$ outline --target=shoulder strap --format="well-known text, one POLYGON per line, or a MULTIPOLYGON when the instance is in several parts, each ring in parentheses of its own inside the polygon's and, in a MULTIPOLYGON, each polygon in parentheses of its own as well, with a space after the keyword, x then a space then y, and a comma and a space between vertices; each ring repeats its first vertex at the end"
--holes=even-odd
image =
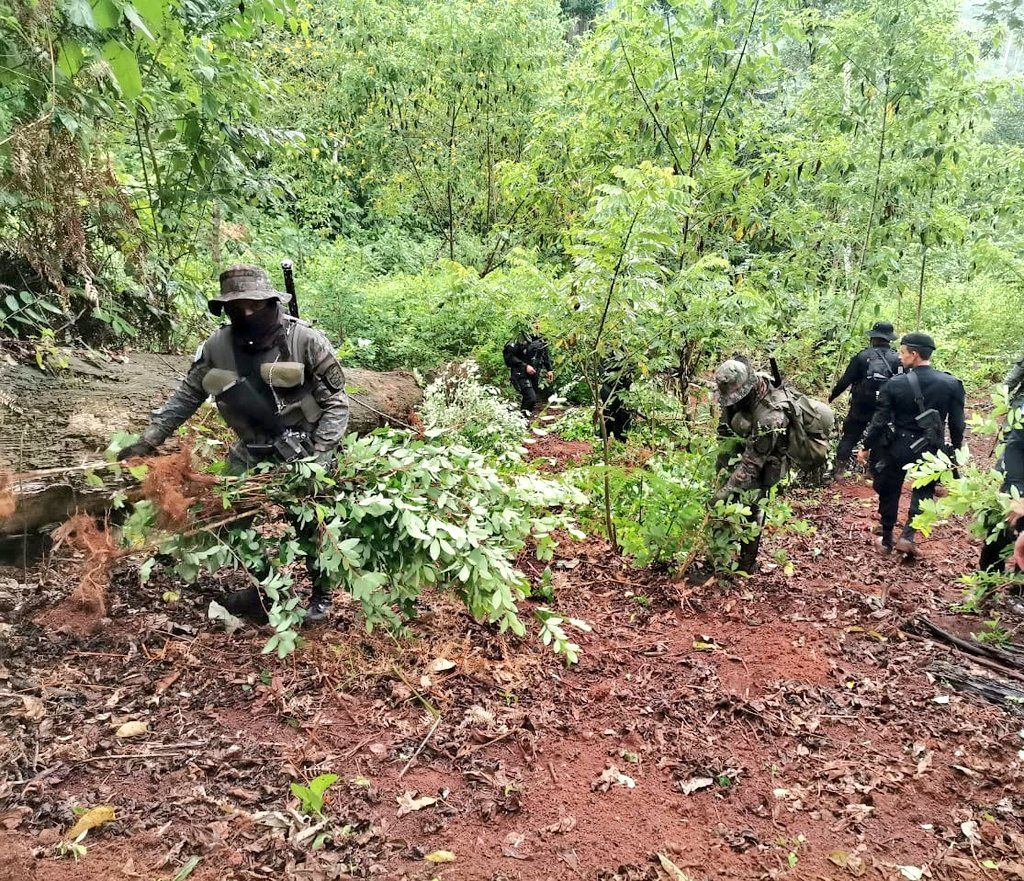
POLYGON ((909 382, 914 399, 920 414, 924 413, 926 409, 924 403, 923 395, 919 381, 913 370, 909 370, 905 375, 909 382))
POLYGON ((884 351, 876 347, 871 347, 868 351, 867 366, 871 372, 883 372, 890 378, 895 375, 893 369, 890 365, 884 351))

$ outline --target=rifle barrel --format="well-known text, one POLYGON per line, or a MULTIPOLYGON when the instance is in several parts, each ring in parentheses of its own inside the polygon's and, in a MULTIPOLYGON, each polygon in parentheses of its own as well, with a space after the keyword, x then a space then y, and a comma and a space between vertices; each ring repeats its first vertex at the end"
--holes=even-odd
POLYGON ((299 313, 293 269, 292 260, 286 259, 281 262, 281 264, 284 280, 285 292, 289 295, 288 310, 290 315, 295 318, 299 318, 299 313))

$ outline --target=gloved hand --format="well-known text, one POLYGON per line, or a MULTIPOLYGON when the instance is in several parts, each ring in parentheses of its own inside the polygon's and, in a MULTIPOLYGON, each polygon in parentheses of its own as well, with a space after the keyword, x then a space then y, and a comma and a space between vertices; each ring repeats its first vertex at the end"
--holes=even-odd
POLYGON ((141 439, 117 451, 116 459, 120 462, 128 459, 148 456, 153 454, 156 450, 155 446, 147 441, 141 439))

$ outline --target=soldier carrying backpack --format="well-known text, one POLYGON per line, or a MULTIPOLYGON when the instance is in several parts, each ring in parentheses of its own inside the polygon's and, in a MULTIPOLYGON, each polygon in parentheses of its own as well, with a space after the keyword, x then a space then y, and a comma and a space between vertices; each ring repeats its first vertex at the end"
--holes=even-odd
POLYGON ((945 447, 945 432, 948 423, 951 451, 963 446, 965 430, 964 388, 960 379, 930 366, 935 343, 932 337, 916 331, 902 337, 899 356, 906 373, 886 383, 880 394, 877 408, 864 440, 864 448, 858 457, 866 463, 870 451, 877 454, 873 457, 874 487, 879 497, 878 508, 882 530, 879 544, 882 552, 889 553, 894 549, 909 556, 916 556, 916 533, 911 524, 921 508, 921 500, 933 498, 935 483, 913 488, 910 507, 901 537, 894 544, 893 537, 906 467, 922 458, 928 452, 934 453, 945 447))
MULTIPOLYGON (((762 497, 786 475, 790 462, 805 471, 815 471, 826 463, 829 447, 828 437, 834 421, 834 415, 828 406, 782 386, 781 377, 759 373, 742 357, 734 356, 719 367, 715 374, 719 402, 722 408, 719 435, 723 439, 736 438, 734 445, 723 444, 718 463, 720 469, 729 464, 734 453, 740 452, 726 481, 714 497, 714 501, 724 501, 745 490, 756 490, 756 497, 751 506, 753 519, 761 526, 764 519, 756 500, 762 497)), ((741 570, 749 573, 753 570, 760 543, 760 531, 755 538, 741 546, 738 564, 741 570)))
POLYGON ((843 375, 832 390, 829 397, 829 404, 850 387, 851 393, 850 409, 844 423, 834 465, 834 472, 836 476, 849 467, 854 449, 860 441, 875 412, 878 395, 883 385, 892 377, 903 371, 898 354, 889 345, 895 338, 892 324, 885 322, 876 322, 868 332, 870 345, 852 358, 843 375))

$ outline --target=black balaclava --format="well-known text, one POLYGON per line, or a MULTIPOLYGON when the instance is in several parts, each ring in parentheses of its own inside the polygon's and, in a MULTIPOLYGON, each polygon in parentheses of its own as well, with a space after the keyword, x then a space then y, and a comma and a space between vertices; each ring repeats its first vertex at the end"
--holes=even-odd
POLYGON ((276 343, 283 327, 279 300, 269 300, 265 307, 248 316, 243 315, 238 310, 226 309, 231 324, 233 339, 241 351, 248 353, 260 352, 270 348, 276 343))

